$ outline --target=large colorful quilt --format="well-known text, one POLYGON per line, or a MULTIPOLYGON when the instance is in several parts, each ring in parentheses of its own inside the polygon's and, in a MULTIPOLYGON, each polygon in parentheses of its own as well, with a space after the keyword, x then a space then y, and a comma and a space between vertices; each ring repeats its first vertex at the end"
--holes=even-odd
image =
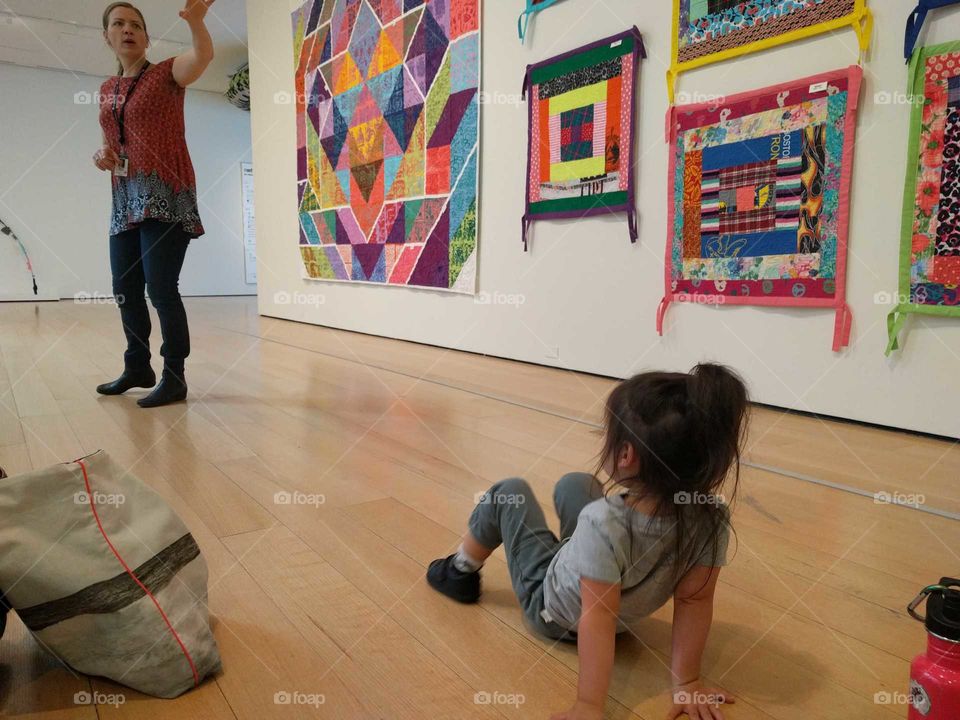
POLYGON ((940 316, 960 316, 960 170, 960 41, 916 50, 911 61, 911 96, 913 104, 903 209, 898 303, 888 318, 889 342, 887 354, 899 348, 898 337, 909 314, 915 313, 940 316))
POLYGON ((677 75, 686 70, 844 27, 853 27, 857 34, 862 52, 868 48, 872 25, 872 16, 864 0, 674 0, 674 24, 672 64, 667 76, 670 98, 672 104, 677 75))
POLYGON ((477 245, 480 36, 480 0, 307 0, 293 15, 298 156, 299 246, 307 278, 430 288, 473 294, 476 289, 477 245))
POLYGON ((523 92, 528 95, 528 141, 526 209, 521 226, 525 248, 529 225, 537 219, 580 218, 598 214, 627 213, 631 241, 637 239, 635 201, 634 156, 636 101, 636 83, 640 59, 646 55, 638 28, 634 28, 528 67, 523 92))
POLYGON ((856 115, 862 72, 858 65, 850 68, 731 97, 718 102, 672 107, 668 114, 667 128, 670 150, 668 240, 666 254, 666 294, 658 311, 657 328, 662 335, 664 315, 671 302, 818 307, 836 309, 834 351, 848 345, 851 317, 845 301, 845 273, 849 207, 856 115))

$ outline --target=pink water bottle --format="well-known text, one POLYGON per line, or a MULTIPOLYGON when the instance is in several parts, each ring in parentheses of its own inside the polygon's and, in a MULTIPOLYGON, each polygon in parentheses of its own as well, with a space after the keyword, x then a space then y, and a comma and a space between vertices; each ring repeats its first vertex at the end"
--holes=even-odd
POLYGON ((944 577, 939 584, 926 587, 908 607, 909 615, 925 623, 928 635, 927 651, 916 657, 911 665, 910 702, 908 720, 957 720, 960 716, 960 580, 944 577), (927 598, 927 614, 924 618, 915 609, 927 598))

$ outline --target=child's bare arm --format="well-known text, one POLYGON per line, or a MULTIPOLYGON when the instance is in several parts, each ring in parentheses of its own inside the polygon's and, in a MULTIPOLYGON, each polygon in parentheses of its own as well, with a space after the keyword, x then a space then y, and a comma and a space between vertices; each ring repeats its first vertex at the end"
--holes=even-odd
POLYGON ((674 608, 672 634, 672 657, 671 664, 674 701, 671 719, 685 712, 692 717, 723 718, 717 706, 724 702, 733 703, 732 698, 728 698, 722 691, 704 688, 700 677, 702 657, 712 623, 714 595, 720 568, 695 566, 681 581, 674 593, 674 608), (713 715, 707 708, 713 708, 713 715), (691 710, 701 714, 691 714, 691 710))
POLYGON ((577 702, 569 711, 552 716, 552 720, 598 720, 603 717, 603 710, 607 697, 614 660, 616 628, 620 604, 621 588, 619 584, 609 584, 581 578, 582 613, 578 626, 579 677, 577 702))

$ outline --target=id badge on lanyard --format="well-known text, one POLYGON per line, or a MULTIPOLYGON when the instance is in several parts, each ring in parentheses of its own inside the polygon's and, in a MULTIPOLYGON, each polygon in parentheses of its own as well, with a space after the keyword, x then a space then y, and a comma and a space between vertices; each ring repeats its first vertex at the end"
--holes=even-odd
POLYGON ((150 64, 147 61, 127 92, 122 108, 118 111, 117 105, 120 87, 120 80, 117 81, 114 94, 113 115, 118 125, 121 150, 118 157, 118 162, 113 171, 115 177, 129 177, 129 158, 125 151, 126 141, 126 110, 136 88, 150 64))

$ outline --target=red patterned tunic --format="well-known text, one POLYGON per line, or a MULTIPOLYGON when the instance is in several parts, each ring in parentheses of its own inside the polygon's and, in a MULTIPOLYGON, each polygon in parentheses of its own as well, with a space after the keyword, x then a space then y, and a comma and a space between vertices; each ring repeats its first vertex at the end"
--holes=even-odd
MULTIPOLYGON (((189 237, 199 237, 205 233, 199 216, 194 171, 185 138, 184 107, 185 90, 175 81, 172 71, 174 57, 157 64, 149 66, 136 86, 125 115, 126 154, 129 159, 128 177, 112 176, 113 207, 110 234, 115 235, 130 229, 147 219, 181 224, 189 237)), ((113 114, 113 100, 116 92, 119 113, 126 101, 126 96, 136 77, 122 78, 112 77, 102 84, 100 94, 100 122, 110 147, 119 155, 121 151, 118 124, 113 114)))

